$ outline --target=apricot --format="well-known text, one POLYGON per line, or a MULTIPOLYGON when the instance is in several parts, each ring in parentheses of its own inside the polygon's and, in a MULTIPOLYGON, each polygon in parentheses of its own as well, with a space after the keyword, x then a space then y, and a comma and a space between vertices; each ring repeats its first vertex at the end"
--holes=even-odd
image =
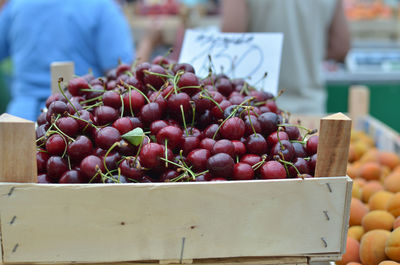
POLYGON ((393 229, 395 229, 399 227, 400 227, 400 216, 398 216, 395 220, 393 224, 393 229))
POLYGON ((362 188, 362 200, 364 203, 368 203, 369 200, 372 195, 379 191, 384 190, 384 188, 382 184, 378 181, 374 180, 375 181, 370 181, 365 184, 362 188))
POLYGON ((383 183, 385 190, 392 192, 400 192, 400 171, 399 173, 395 172, 393 172, 390 174, 385 178, 383 183))
POLYGON ((341 260, 336 262, 337 265, 345 265, 349 263, 350 262, 360 262, 359 250, 360 246, 359 242, 353 238, 349 237, 347 237, 346 246, 346 250, 344 255, 343 255, 341 260))
POLYGON ((353 238, 357 240, 358 241, 360 241, 361 238, 365 232, 363 227, 359 225, 355 226, 353 226, 349 227, 348 232, 348 236, 353 238))
MULTIPOLYGON (((377 192, 370 197, 368 203, 370 211, 371 210, 386 210, 388 202, 394 195, 394 193, 387 191, 383 190, 377 192)), ((353 187, 354 189, 354 185, 353 183, 353 187)))
POLYGON ((364 234, 361 240, 360 245, 360 258, 363 265, 378 265, 379 263, 388 259, 385 253, 385 248, 387 240, 391 234, 388 230, 375 229, 377 230, 372 230, 364 234))
POLYGON ((347 263, 347 265, 363 265, 361 263, 357 262, 351 262, 347 263))
POLYGON ((369 210, 368 209, 359 199, 353 198, 351 199, 350 212, 349 226, 361 225, 363 217, 367 214, 369 210))
POLYGON ((400 265, 400 263, 393 261, 385 260, 387 261, 383 261, 378 264, 380 265, 400 265))
POLYGON ((353 182, 357 182, 360 186, 361 187, 363 187, 367 182, 367 181, 361 178, 357 178, 353 180, 353 182))
POLYGON ((365 152, 359 160, 361 162, 365 164, 365 163, 374 162, 378 164, 379 164, 379 160, 378 157, 379 153, 378 149, 374 148, 370 148, 367 152, 365 152))
POLYGON ((394 195, 389 201, 387 205, 387 211, 391 213, 394 217, 396 217, 400 216, 400 192, 398 192, 394 194, 394 195))
POLYGON ((386 255, 392 260, 395 261, 400 261, 400 228, 397 228, 392 232, 387 240, 385 250, 386 255))
POLYGON ((394 221, 395 220, 394 216, 390 213, 384 210, 373 210, 368 213, 363 217, 362 221, 362 225, 365 231, 367 232, 371 230, 378 229, 382 229, 390 231, 392 230, 394 221))
POLYGON ((372 161, 368 161, 363 164, 360 169, 359 176, 367 180, 380 180, 380 179, 382 172, 382 167, 378 162, 372 161))
POLYGON ((362 189, 359 183, 357 182, 353 182, 352 191, 352 197, 359 199, 363 198, 362 197, 362 189))
POLYGON ((384 165, 388 167, 392 170, 398 166, 399 164, 400 166, 400 157, 396 154, 392 152, 384 152, 380 151, 378 156, 379 162, 383 165, 384 165))
POLYGON ((347 174, 350 178, 354 179, 358 177, 359 173, 359 167, 355 166, 352 164, 348 164, 347 169, 347 174))

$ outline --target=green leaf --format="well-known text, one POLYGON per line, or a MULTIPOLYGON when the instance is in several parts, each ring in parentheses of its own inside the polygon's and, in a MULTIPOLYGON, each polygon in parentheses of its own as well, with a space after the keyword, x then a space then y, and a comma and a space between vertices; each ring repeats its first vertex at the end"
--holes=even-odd
POLYGON ((123 139, 128 141, 130 143, 135 146, 139 146, 142 142, 145 135, 143 129, 138 127, 128 132, 123 135, 122 136, 123 139))

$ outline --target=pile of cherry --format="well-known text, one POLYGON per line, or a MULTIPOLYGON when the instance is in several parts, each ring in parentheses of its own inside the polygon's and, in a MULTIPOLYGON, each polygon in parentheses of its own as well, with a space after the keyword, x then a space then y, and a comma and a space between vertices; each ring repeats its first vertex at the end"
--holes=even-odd
POLYGON ((294 124, 288 124, 288 114, 278 108, 272 94, 256 90, 241 79, 232 80, 222 74, 217 75, 210 73, 204 80, 197 77, 192 66, 188 64, 174 64, 159 56, 151 63, 143 63, 133 67, 123 64, 111 71, 104 77, 96 78, 90 74, 72 79, 60 92, 49 97, 46 103, 47 111, 38 116, 36 133, 38 150, 37 155, 38 183, 112 183, 147 182, 210 181, 268 179, 298 178, 312 177, 315 169, 318 136, 309 136, 315 132, 294 124))

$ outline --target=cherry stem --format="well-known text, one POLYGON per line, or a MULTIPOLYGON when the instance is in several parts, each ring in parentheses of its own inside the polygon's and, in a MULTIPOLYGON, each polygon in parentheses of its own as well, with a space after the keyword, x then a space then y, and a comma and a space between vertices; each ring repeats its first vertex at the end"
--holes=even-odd
MULTIPOLYGON (((70 171, 72 169, 71 166, 70 158, 71 157, 67 156, 68 167, 70 171)), ((62 155, 62 157, 63 157, 63 156, 62 155)))
POLYGON ((284 164, 286 164, 292 166, 296 171, 298 176, 302 175, 301 174, 300 172, 294 164, 294 163, 287 161, 284 160, 280 158, 279 157, 278 161, 284 164))
POLYGON ((60 91, 63 96, 69 103, 75 111, 77 114, 78 112, 78 116, 80 116, 77 109, 76 108, 72 103, 70 100, 65 94, 62 88, 61 87, 61 83, 63 80, 63 78, 59 78, 58 81, 58 87, 60 91))
POLYGON ((115 142, 107 151, 105 155, 104 154, 103 163, 105 170, 106 168, 107 173, 110 172, 106 164, 106 159, 109 154, 116 146, 120 146, 120 142, 115 142))
POLYGON ((196 176, 196 174, 188 167, 186 167, 182 165, 176 163, 164 158, 160 157, 160 159, 169 163, 171 163, 171 164, 183 169, 184 171, 189 173, 193 178, 194 180, 196 176))
POLYGON ((121 116, 120 117, 122 118, 124 114, 124 104, 123 97, 120 93, 121 105, 122 103, 121 108, 121 116))
POLYGON ((153 75, 166 78, 173 78, 173 76, 171 75, 164 74, 152 72, 147 70, 144 70, 143 72, 150 75, 153 75))
POLYGON ((80 91, 87 92, 105 92, 104 88, 103 90, 95 89, 80 89, 80 91))
POLYGON ((93 101, 96 101, 102 98, 102 95, 94 98, 93 98, 78 102, 81 104, 85 104, 93 101))
POLYGON ((195 121, 195 112, 196 108, 195 107, 195 103, 192 101, 190 101, 190 103, 192 107, 192 116, 191 129, 191 133, 192 133, 195 121))
POLYGON ((243 87, 240 91, 239 93, 242 95, 245 91, 247 96, 249 93, 248 87, 248 83, 246 82, 245 82, 243 87))
POLYGON ((250 112, 248 112, 248 114, 249 122, 255 136, 258 137, 257 133, 254 127, 251 119, 250 112))
POLYGON ((157 89, 155 88, 150 84, 146 84, 146 86, 155 92, 157 92, 157 89))
MULTIPOLYGON (((128 93, 129 105, 131 116, 134 117, 134 115, 132 107, 131 91, 131 86, 128 86, 128 93)), ((124 83, 123 84, 124 86, 124 83)))
MULTIPOLYGON (((92 105, 86 106, 83 107, 84 111, 85 110, 91 109, 95 107, 100 106, 104 103, 100 101, 100 102, 97 103, 92 105)), ((79 115, 79 114, 77 111, 78 115, 79 115)))
POLYGON ((200 96, 200 98, 204 98, 209 100, 215 104, 222 113, 223 113, 223 111, 218 102, 216 102, 213 98, 209 96, 205 96, 205 95, 201 93, 200 96))
POLYGON ((183 123, 186 135, 188 136, 189 134, 187 129, 185 117, 183 107, 184 106, 180 105, 181 114, 182 114, 183 123))
POLYGON ((262 166, 265 162, 267 158, 268 157, 264 155, 263 157, 262 155, 262 161, 258 162, 252 166, 253 170, 255 171, 262 166))
POLYGON ((54 126, 57 131, 58 132, 67 138, 71 141, 73 142, 76 140, 74 139, 63 132, 61 131, 63 130, 59 129, 59 128, 54 122, 54 126))
POLYGON ((277 130, 276 132, 278 143, 279 141, 280 147, 283 151, 284 150, 286 149, 284 145, 282 143, 279 136, 279 130, 277 130))
POLYGON ((173 86, 175 94, 178 94, 177 82, 178 83, 180 79, 180 77, 184 72, 181 70, 179 70, 173 78, 173 86))

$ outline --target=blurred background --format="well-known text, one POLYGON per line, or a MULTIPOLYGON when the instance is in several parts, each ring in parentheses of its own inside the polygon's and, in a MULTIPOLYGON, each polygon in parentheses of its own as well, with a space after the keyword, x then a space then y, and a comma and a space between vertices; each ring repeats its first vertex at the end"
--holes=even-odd
MULTIPOLYGON (((326 108, 327 112, 347 111, 347 98, 349 86, 356 84, 368 85, 371 93, 370 114, 387 124, 396 130, 400 132, 400 120, 397 116, 397 104, 400 99, 400 0, 343 0, 343 7, 348 23, 351 36, 351 48, 343 62, 325 61, 322 66, 325 80, 325 88, 328 95, 326 108)), ((201 28, 209 30, 219 30, 221 23, 221 3, 217 0, 138 0, 136 1, 117 1, 122 8, 131 29, 137 51, 141 49, 143 54, 148 54, 148 59, 164 54, 173 46, 173 52, 169 56, 177 61, 185 29, 192 28, 201 28)), ((0 62, 0 113, 3 113, 10 98, 10 86, 12 79, 12 63, 7 59, 0 62)))

